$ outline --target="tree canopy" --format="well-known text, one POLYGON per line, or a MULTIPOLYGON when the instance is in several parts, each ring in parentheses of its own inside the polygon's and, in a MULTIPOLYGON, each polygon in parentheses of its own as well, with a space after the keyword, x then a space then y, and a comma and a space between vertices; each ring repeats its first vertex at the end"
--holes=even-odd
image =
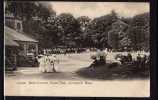
POLYGON ((130 18, 126 18, 118 16, 116 12, 113 10, 109 14, 92 19, 87 16, 81 16, 77 18, 75 18, 72 14, 68 13, 61 13, 60 15, 56 15, 56 13, 52 8, 44 6, 42 3, 38 2, 22 2, 6 1, 6 4, 5 13, 11 13, 17 18, 21 19, 23 22, 23 31, 31 35, 35 38, 39 40, 40 48, 52 48, 56 46, 61 45, 76 47, 96 47, 100 45, 104 47, 111 47, 116 50, 121 48, 128 47, 129 47, 135 50, 141 49, 145 49, 149 50, 150 30, 150 26, 149 21, 150 17, 148 13, 139 14, 135 16, 130 18))

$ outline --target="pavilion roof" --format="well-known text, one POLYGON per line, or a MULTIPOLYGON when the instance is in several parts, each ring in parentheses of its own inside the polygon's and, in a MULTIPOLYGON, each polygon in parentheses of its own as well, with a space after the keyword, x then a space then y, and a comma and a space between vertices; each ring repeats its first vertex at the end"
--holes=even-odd
MULTIPOLYGON (((6 26, 5 26, 5 37, 7 37, 8 39, 11 39, 9 40, 11 42, 13 40, 13 41, 39 42, 36 40, 23 33, 17 31, 6 26), (11 40, 11 41, 10 40, 11 40)), ((6 39, 6 38, 5 38, 6 39)))

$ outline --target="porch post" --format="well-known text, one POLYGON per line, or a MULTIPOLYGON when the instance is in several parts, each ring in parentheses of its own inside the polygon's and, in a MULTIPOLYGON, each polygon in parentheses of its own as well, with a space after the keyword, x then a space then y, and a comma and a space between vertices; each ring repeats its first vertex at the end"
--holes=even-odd
POLYGON ((27 45, 28 44, 24 43, 24 56, 26 56, 27 52, 27 45))
POLYGON ((35 43, 35 52, 37 56, 38 54, 38 43, 35 43))

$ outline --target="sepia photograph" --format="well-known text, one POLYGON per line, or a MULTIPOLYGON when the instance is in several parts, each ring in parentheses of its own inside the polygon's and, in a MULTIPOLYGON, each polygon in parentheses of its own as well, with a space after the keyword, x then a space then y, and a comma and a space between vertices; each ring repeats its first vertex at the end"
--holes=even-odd
POLYGON ((4 1, 4 50, 5 54, 4 59, 5 63, 4 70, 4 96, 54 96, 89 97, 150 97, 150 2, 73 2, 41 1, 4 1))

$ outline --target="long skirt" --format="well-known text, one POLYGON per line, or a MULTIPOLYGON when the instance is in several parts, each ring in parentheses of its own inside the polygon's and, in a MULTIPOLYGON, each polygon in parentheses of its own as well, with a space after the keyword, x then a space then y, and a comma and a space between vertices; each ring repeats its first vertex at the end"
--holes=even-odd
POLYGON ((46 72, 46 69, 45 66, 46 68, 45 64, 42 63, 42 65, 40 62, 39 67, 39 71, 42 72, 46 72))
POLYGON ((52 66, 49 62, 47 65, 46 63, 46 72, 53 72, 52 66))

